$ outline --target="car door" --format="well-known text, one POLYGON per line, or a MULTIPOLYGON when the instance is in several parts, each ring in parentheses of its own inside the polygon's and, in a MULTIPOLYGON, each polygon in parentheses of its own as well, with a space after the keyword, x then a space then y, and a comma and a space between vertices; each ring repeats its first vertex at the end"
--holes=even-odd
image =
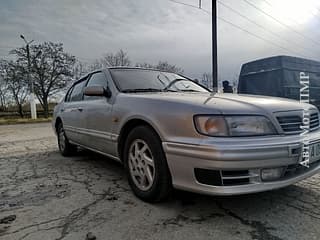
MULTIPOLYGON (((86 135, 87 133, 86 142, 86 146, 104 153, 110 155, 114 155, 114 142, 112 133, 112 103, 111 99, 104 96, 84 96, 85 108, 84 106, 83 112, 85 119, 86 135)), ((103 86, 106 90, 108 87, 108 81, 104 72, 103 71, 99 71, 92 74, 89 79, 86 86, 103 86)))
POLYGON ((66 97, 65 102, 61 110, 61 114, 65 131, 68 138, 70 141, 80 144, 84 144, 84 135, 85 123, 85 119, 83 115, 83 90, 86 84, 86 78, 76 83, 69 92, 66 97))

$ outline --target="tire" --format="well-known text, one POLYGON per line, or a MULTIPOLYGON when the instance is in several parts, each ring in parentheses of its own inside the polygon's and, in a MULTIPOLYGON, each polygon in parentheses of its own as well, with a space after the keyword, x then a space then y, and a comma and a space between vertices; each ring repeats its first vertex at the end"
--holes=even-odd
POLYGON ((57 128, 57 134, 58 146, 61 154, 66 157, 74 155, 77 151, 77 146, 74 145, 70 143, 66 135, 65 136, 65 131, 64 131, 62 123, 60 123, 57 128))
POLYGON ((126 140, 124 150, 124 162, 130 186, 135 195, 144 201, 149 202, 160 202, 166 199, 169 195, 172 189, 172 182, 165 155, 162 148, 162 144, 160 139, 153 129, 147 126, 138 126, 130 132, 126 140))

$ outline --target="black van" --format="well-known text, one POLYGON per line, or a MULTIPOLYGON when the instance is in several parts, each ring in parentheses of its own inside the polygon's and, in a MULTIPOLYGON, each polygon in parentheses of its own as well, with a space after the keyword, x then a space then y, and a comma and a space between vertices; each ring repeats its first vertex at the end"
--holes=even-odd
POLYGON ((320 62, 306 59, 288 56, 275 56, 250 62, 243 65, 240 74, 238 88, 238 93, 248 94, 263 95, 288 98, 299 100, 300 98, 300 72, 304 72, 310 76, 310 103, 316 105, 320 110, 320 62))

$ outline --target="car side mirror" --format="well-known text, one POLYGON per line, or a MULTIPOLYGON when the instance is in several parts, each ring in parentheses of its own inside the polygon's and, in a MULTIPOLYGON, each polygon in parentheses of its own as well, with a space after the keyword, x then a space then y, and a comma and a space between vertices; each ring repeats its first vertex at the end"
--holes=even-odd
POLYGON ((113 95, 112 94, 109 88, 105 88, 102 86, 87 86, 89 87, 85 87, 84 91, 84 95, 89 96, 106 96, 104 97, 109 98, 113 95))
POLYGON ((110 98, 112 95, 112 93, 110 89, 109 88, 108 86, 105 90, 104 88, 105 92, 103 93, 106 95, 103 95, 107 98, 110 98))

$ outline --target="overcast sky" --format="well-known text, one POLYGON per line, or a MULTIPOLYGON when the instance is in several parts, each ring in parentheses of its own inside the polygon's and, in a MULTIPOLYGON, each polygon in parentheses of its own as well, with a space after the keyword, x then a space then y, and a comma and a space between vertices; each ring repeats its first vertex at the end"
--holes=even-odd
MULTIPOLYGON (((37 44, 44 41, 62 42, 66 50, 83 61, 88 62, 100 57, 106 52, 114 52, 121 48, 128 52, 132 62, 146 62, 155 63, 161 60, 166 60, 179 66, 185 70, 186 75, 199 78, 203 72, 211 72, 211 14, 204 11, 167 0, 28 0, 0 0, 0 56, 5 58, 11 48, 22 46, 23 42, 18 36, 23 33, 27 39, 34 39, 37 44)), ((219 4, 218 14, 220 18, 218 27, 219 79, 233 80, 237 78, 242 64, 255 59, 276 55, 284 55, 303 56, 320 61, 320 1, 316 0, 220 0, 225 5, 231 7, 233 11, 219 4), (269 14, 272 18, 261 12, 257 8, 269 14), (247 2, 255 4, 250 6, 247 2)), ((211 11, 211 0, 202 0, 204 9, 211 11)), ((199 0, 176 0, 188 4, 197 5, 199 0)))

